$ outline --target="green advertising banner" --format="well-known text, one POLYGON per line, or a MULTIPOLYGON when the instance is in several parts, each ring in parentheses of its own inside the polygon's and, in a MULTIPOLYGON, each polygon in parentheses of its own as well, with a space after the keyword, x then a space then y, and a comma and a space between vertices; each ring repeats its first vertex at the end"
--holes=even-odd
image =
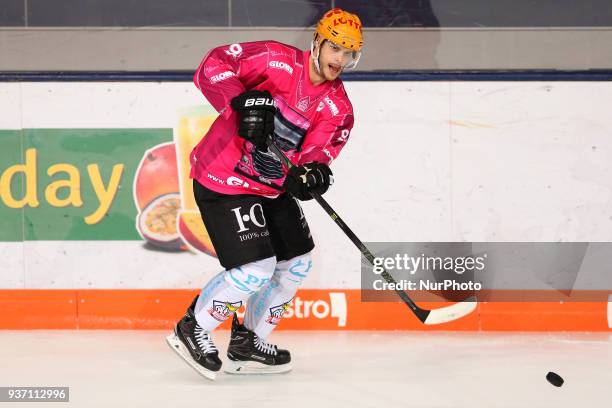
POLYGON ((45 240, 141 240, 135 226, 135 219, 138 212, 134 201, 133 186, 135 174, 144 152, 152 146, 165 142, 171 142, 173 138, 172 129, 42 129, 0 130, 0 241, 45 240))

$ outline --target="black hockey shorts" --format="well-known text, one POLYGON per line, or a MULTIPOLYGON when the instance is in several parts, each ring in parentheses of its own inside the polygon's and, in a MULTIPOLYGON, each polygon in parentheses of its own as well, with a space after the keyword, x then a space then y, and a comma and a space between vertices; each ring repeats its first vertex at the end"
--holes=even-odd
POLYGON ((203 186, 194 179, 193 185, 194 195, 206 228, 221 264, 225 269, 229 269, 274 256, 280 261, 288 260, 294 257, 308 253, 315 247, 307 221, 297 200, 285 193, 274 199, 253 195, 229 195, 217 193, 203 186))

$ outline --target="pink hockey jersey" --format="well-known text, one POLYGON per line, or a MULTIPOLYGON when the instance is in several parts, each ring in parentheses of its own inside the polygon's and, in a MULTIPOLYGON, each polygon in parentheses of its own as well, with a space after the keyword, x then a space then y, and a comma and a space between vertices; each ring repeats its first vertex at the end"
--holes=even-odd
POLYGON ((266 90, 271 93, 278 109, 274 120, 275 128, 273 139, 295 165, 316 161, 328 164, 335 159, 346 142, 353 125, 353 109, 340 79, 314 86, 310 81, 308 68, 310 53, 275 41, 258 41, 222 46, 211 50, 202 61, 194 76, 194 82, 214 108, 220 113, 205 136, 193 150, 190 156, 191 166, 191 177, 209 189, 224 194, 249 194, 275 197, 284 191, 282 185, 287 172, 273 152, 259 150, 237 134, 237 114, 230 106, 231 99, 248 90, 266 90))

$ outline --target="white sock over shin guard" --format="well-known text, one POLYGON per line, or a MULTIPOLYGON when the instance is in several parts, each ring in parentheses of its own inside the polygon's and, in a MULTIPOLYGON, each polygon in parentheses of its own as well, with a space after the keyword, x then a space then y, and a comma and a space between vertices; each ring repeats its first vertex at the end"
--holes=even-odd
POLYGON ((212 331, 243 305, 246 300, 269 282, 275 270, 276 258, 271 257, 265 259, 249 263, 242 266, 223 271, 210 280, 202 290, 194 310, 197 322, 205 331, 212 331))
POLYGON ((302 282, 311 270, 312 264, 310 253, 302 255, 298 256, 287 261, 278 262, 271 280, 257 292, 251 295, 248 300, 244 322, 245 326, 256 333, 264 341, 276 326, 293 298, 302 282))

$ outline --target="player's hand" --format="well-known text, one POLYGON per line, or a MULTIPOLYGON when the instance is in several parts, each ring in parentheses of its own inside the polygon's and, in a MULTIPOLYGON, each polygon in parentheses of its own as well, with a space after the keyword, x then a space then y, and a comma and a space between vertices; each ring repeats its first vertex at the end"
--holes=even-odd
POLYGON ((274 131, 274 116, 276 112, 276 108, 271 94, 267 91, 262 91, 252 90, 241 94, 231 100, 231 106, 238 114, 238 134, 242 137, 252 142, 258 149, 267 151, 267 139, 274 131))
POLYGON ((300 200, 305 201, 313 198, 311 193, 315 193, 321 195, 325 193, 333 182, 333 175, 331 169, 325 164, 316 162, 312 162, 299 166, 294 166, 289 170, 283 186, 290 194, 300 200))

